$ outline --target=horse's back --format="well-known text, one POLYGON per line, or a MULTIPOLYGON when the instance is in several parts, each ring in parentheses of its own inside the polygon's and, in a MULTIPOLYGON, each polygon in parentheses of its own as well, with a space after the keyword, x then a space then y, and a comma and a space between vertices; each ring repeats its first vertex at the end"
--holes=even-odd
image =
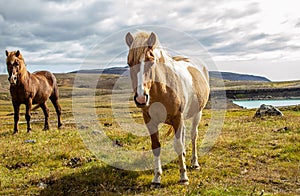
POLYGON ((51 98, 58 99, 59 94, 58 92, 58 88, 56 78, 53 73, 52 73, 48 71, 37 71, 32 74, 38 81, 39 84, 37 92, 37 97, 42 97, 47 98, 53 99, 51 98))
POLYGON ((53 87, 57 85, 56 82, 56 78, 53 73, 52 73, 48 71, 36 71, 38 72, 34 72, 33 75, 34 75, 41 80, 41 79, 46 81, 51 87, 53 87))
POLYGON ((185 115, 187 118, 192 116, 196 113, 202 110, 205 106, 208 100, 210 88, 209 87, 209 81, 207 69, 203 66, 199 66, 199 67, 194 65, 190 62, 186 61, 175 61, 175 71, 179 76, 181 80, 183 96, 186 103, 184 104, 185 106, 185 115))

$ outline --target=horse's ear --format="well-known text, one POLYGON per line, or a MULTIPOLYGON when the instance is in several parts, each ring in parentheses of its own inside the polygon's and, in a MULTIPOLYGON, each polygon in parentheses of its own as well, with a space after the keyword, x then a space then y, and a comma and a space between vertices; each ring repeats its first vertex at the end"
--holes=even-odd
POLYGON ((20 51, 18 49, 17 52, 15 54, 16 57, 19 57, 20 53, 20 51))
POLYGON ((6 55, 7 57, 9 53, 6 49, 5 53, 6 51, 6 55))
POLYGON ((127 43, 128 47, 130 47, 133 41, 133 37, 131 33, 129 31, 126 35, 125 41, 126 39, 126 45, 127 43))
POLYGON ((153 48, 154 44, 155 46, 156 40, 156 34, 152 32, 149 37, 147 41, 148 47, 153 48))

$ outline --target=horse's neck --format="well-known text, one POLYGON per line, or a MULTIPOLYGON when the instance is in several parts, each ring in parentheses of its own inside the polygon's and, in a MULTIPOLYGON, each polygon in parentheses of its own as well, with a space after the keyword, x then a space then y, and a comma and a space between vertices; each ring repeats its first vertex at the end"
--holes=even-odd
POLYGON ((23 71, 19 73, 19 82, 22 83, 27 83, 28 78, 29 80, 30 74, 27 70, 25 66, 22 70, 23 71))
POLYGON ((158 87, 161 91, 161 93, 166 93, 167 91, 167 89, 165 88, 169 87, 177 89, 176 75, 174 71, 173 62, 174 64, 173 60, 167 52, 162 49, 159 51, 160 55, 159 56, 155 56, 157 57, 156 61, 156 65, 154 68, 154 77, 155 75, 154 81, 157 83, 154 85, 159 85, 159 87, 158 87))

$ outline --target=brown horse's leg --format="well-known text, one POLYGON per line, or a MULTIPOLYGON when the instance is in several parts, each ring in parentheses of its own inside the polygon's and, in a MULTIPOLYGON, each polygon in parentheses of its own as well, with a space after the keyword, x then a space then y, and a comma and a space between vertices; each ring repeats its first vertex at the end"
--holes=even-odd
POLYGON ((50 97, 50 99, 52 103, 55 108, 57 114, 58 122, 58 127, 59 129, 62 125, 61 116, 61 108, 59 103, 58 102, 58 96, 57 94, 59 93, 54 94, 56 95, 50 97))
POLYGON ((20 104, 18 103, 14 103, 13 101, 14 113, 14 130, 13 134, 16 134, 18 132, 18 128, 19 114, 19 110, 20 104))
POLYGON ((41 109, 42 108, 45 118, 44 129, 42 130, 49 130, 49 124, 48 120, 49 116, 49 110, 45 102, 41 104, 40 105, 41 109))
POLYGON ((174 147, 177 154, 178 154, 180 170, 180 178, 179 183, 182 184, 187 185, 189 180, 187 176, 185 160, 185 154, 186 156, 185 147, 185 128, 183 119, 182 114, 179 114, 173 121, 173 127, 175 131, 174 143, 174 147))
POLYGON ((29 133, 31 130, 30 124, 31 114, 32 100, 33 99, 29 98, 26 104, 26 111, 25 116, 27 123, 27 132, 29 133))

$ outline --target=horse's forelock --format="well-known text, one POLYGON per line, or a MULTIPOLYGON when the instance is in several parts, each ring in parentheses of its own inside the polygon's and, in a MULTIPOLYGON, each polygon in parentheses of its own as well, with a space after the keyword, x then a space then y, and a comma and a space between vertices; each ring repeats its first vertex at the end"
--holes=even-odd
POLYGON ((24 68, 26 65, 24 59, 22 55, 19 51, 11 51, 13 52, 8 52, 7 58, 6 62, 11 62, 16 60, 14 59, 18 59, 22 66, 23 64, 24 68))
POLYGON ((17 58, 21 60, 24 60, 22 54, 18 51, 14 51, 10 52, 7 52, 7 59, 12 59, 13 57, 17 58))
MULTIPOLYGON (((128 56, 128 61, 131 63, 135 64, 139 63, 141 56, 145 54, 147 50, 148 46, 148 42, 147 42, 151 34, 144 31, 140 31, 135 34, 134 34, 133 38, 134 38, 132 43, 130 47, 130 50, 128 56)), ((153 47, 153 49, 155 48, 158 42, 158 39, 153 47)))

